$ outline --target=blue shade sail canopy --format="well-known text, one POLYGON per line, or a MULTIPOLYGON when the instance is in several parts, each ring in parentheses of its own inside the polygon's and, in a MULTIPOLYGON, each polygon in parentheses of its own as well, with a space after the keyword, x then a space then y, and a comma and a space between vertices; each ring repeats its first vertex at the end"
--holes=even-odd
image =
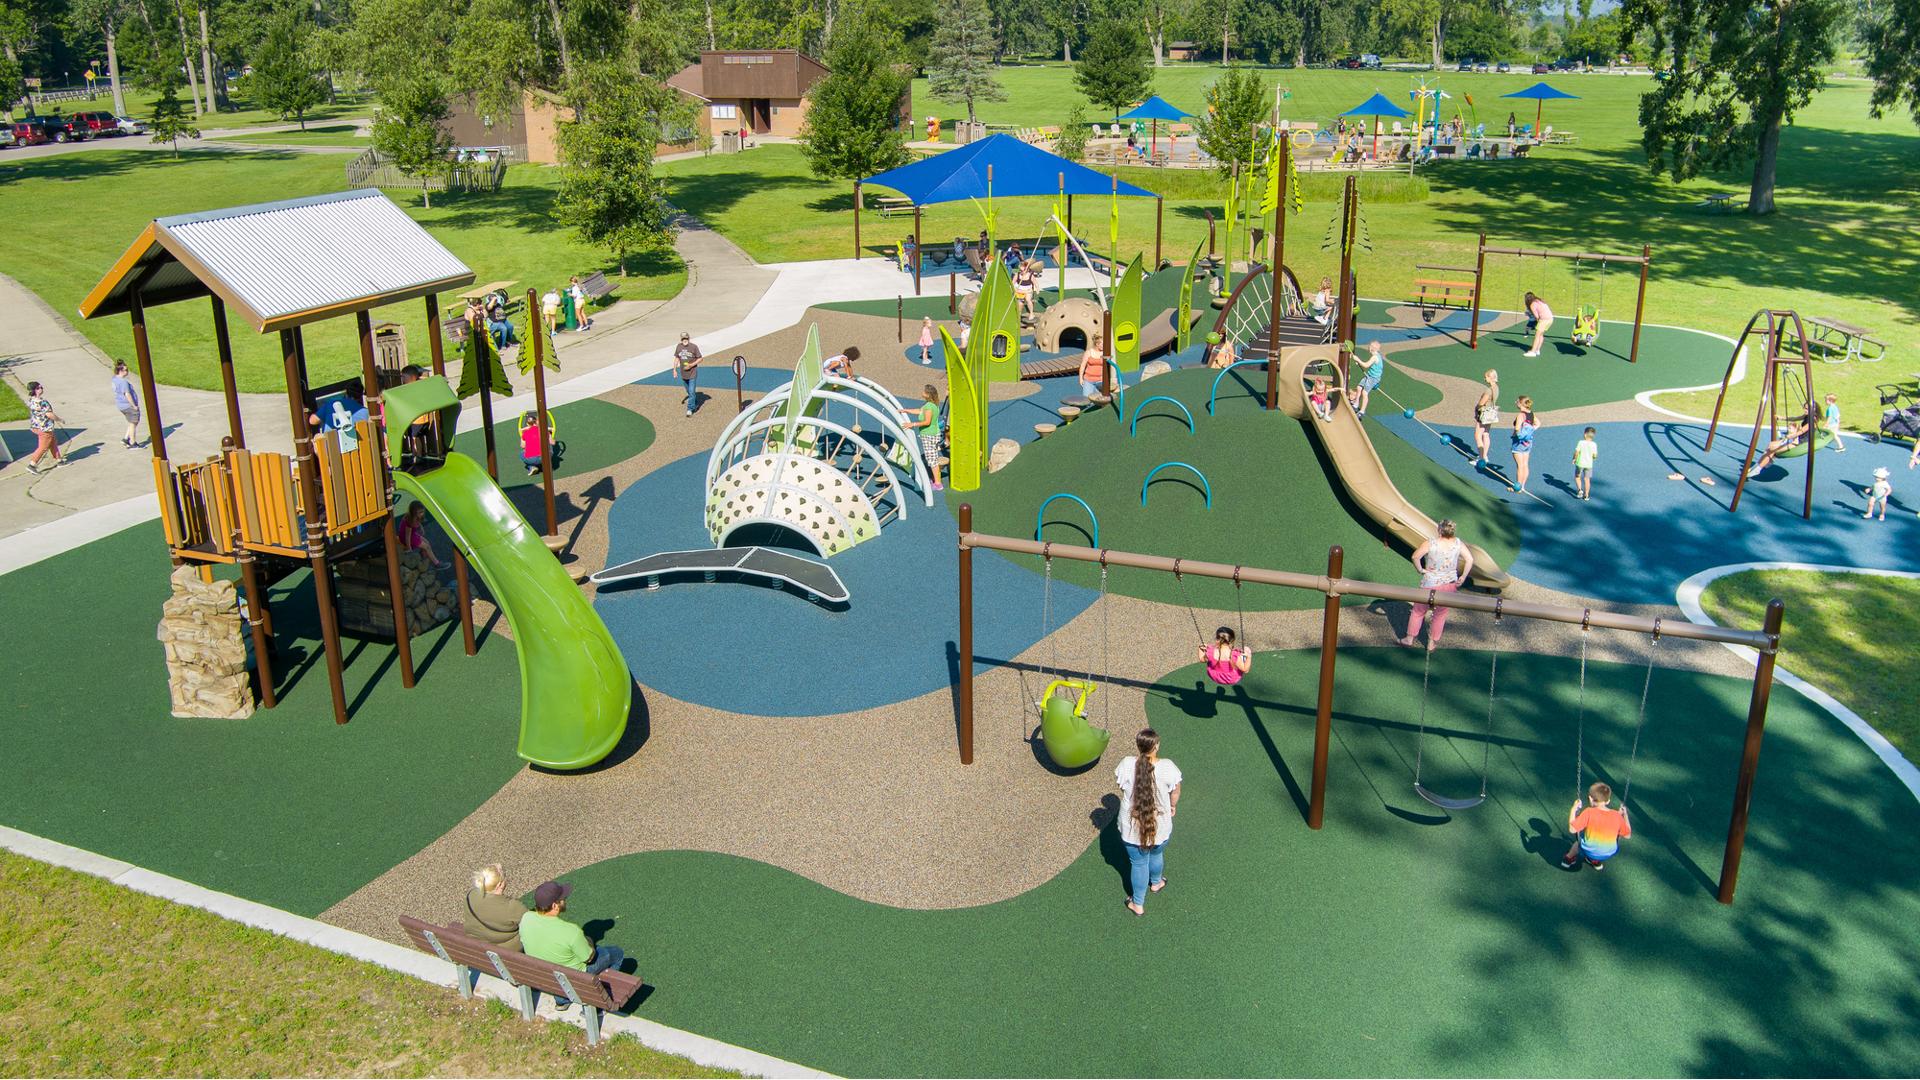
POLYGON ((1395 104, 1381 93, 1377 92, 1361 104, 1341 114, 1340 116, 1401 118, 1410 117, 1411 113, 1395 104))
MULTIPOLYGON (((992 194, 997 197, 1055 196, 1063 190, 1070 195, 1105 195, 1115 192, 1114 178, 1063 158, 1003 133, 865 178, 861 183, 893 189, 920 206, 988 197, 988 169, 992 168, 992 194)), ((1118 182, 1117 194, 1157 199, 1156 194, 1125 182, 1118 182)))
POLYGON ((1120 115, 1118 119, 1143 119, 1176 121, 1190 115, 1157 95, 1150 97, 1140 105, 1129 111, 1120 115))
POLYGON ((1562 99, 1578 99, 1578 96, 1555 88, 1544 82, 1538 82, 1520 91, 1502 95, 1503 98, 1514 98, 1539 100, 1562 99))

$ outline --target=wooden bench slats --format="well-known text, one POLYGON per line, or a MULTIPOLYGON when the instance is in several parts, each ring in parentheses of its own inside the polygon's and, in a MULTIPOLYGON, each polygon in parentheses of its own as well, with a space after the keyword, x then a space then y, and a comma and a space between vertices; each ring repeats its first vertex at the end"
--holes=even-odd
POLYGON ((472 938, 458 925, 438 926, 403 914, 398 919, 410 942, 417 948, 456 965, 459 988, 464 997, 471 993, 464 970, 470 968, 499 977, 522 991, 521 1008, 524 1016, 532 1018, 532 990, 576 1001, 585 1008, 590 1044, 598 1041, 600 1010, 622 1011, 645 984, 641 977, 612 970, 594 974, 558 965, 472 938))

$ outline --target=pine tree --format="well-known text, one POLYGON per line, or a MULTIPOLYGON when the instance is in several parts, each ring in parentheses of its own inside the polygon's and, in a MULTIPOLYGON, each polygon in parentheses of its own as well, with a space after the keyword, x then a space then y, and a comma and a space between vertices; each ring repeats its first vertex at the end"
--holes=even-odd
POLYGON ((303 17, 298 11, 290 11, 273 19, 256 54, 252 84, 259 103, 285 119, 295 119, 305 131, 307 112, 326 99, 326 90, 303 49, 303 17))
POLYGON ((623 278, 628 273, 627 260, 633 253, 666 247, 670 242, 665 184, 652 173, 654 148, 673 109, 681 106, 677 94, 658 83, 611 65, 585 67, 569 101, 579 119, 563 125, 559 131, 563 173, 555 212, 562 222, 572 227, 583 242, 607 247, 614 255, 623 278))
POLYGON ((932 41, 927 66, 930 92, 936 97, 965 103, 969 124, 977 121, 976 102, 1005 100, 1006 96, 991 67, 997 47, 987 0, 948 0, 940 8, 939 24, 932 41))
POLYGON ((1079 162, 1083 160, 1090 134, 1084 106, 1076 100, 1070 107, 1055 146, 1057 155, 1070 161, 1079 162))
POLYGON ((1097 25, 1083 48, 1074 70, 1075 85, 1089 100, 1113 112, 1116 118, 1121 109, 1144 99, 1152 89, 1152 70, 1147 61, 1145 40, 1140 28, 1131 21, 1111 19, 1097 25))
POLYGON ((168 142, 172 144, 174 158, 178 158, 178 139, 182 137, 197 138, 200 133, 187 117, 184 103, 179 99, 177 91, 181 83, 181 77, 176 69, 170 69, 170 76, 163 78, 161 93, 155 104, 149 127, 154 143, 168 142))
POLYGON ((841 17, 832 47, 825 58, 830 75, 812 88, 802 136, 803 149, 814 175, 825 179, 856 179, 904 164, 907 158, 898 115, 901 98, 908 91, 909 77, 896 66, 900 46, 898 34, 887 31, 863 11, 841 17))

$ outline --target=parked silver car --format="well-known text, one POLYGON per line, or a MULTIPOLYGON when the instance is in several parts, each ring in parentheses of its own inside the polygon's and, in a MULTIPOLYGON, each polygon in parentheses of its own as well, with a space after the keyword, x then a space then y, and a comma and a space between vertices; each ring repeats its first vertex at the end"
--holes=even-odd
POLYGON ((143 121, 129 117, 119 117, 117 126, 119 132, 123 135, 138 135, 147 133, 147 126, 143 121))

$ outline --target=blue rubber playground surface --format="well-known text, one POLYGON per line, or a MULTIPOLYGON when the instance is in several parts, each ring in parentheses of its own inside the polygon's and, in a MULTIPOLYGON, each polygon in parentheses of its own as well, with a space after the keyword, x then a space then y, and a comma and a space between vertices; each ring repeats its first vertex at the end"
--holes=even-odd
POLYGON ((1595 424, 1599 449, 1591 502, 1573 497, 1571 455, 1585 424, 1542 427, 1531 457, 1531 498, 1506 489, 1513 467, 1505 431, 1495 431, 1490 470, 1477 470, 1454 446, 1471 446, 1471 429, 1441 427, 1446 443, 1416 422, 1383 410, 1369 416, 1454 473, 1471 478, 1508 501, 1522 529, 1521 552, 1511 568, 1515 575, 1548 587, 1624 603, 1671 603, 1678 583, 1701 570, 1736 562, 1782 560, 1900 570, 1920 570, 1920 471, 1907 471, 1908 448, 1849 437, 1846 453, 1818 452, 1810 520, 1801 516, 1807 458, 1784 458, 1749 481, 1737 513, 1728 512, 1749 429, 1723 425, 1710 453, 1705 448, 1707 425, 1684 420, 1595 424), (1895 491, 1885 523, 1861 519, 1874 467, 1887 467, 1892 474, 1895 491))
MULTIPOLYGON (((835 557, 830 563, 852 595, 845 611, 828 610, 793 592, 728 581, 706 583, 691 575, 649 591, 642 584, 600 590, 594 603, 624 653, 647 671, 648 685, 673 697, 732 712, 778 716, 828 715, 877 707, 948 689, 957 677, 957 527, 943 500, 931 508, 913 501, 904 520, 887 523, 881 536, 835 557)), ((664 551, 709 549, 713 545, 703 525, 705 452, 681 459, 642 478, 612 502, 608 566, 664 551)), ((990 552, 980 552, 974 560, 976 670, 984 671, 1032 646, 1041 633, 1041 577, 990 552)), ((1064 623, 1091 605, 1095 591, 1056 581, 1053 596, 1056 623, 1064 623)))

